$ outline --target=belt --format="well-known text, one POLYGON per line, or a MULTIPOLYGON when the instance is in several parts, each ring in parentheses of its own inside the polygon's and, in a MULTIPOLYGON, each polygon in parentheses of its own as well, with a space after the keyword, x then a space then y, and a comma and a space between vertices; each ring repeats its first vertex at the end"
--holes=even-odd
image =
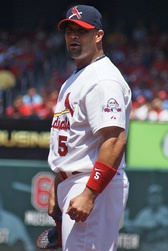
POLYGON ((82 173, 77 171, 71 172, 66 172, 68 173, 61 171, 58 173, 59 176, 62 181, 67 179, 67 178, 77 174, 78 174, 82 173))

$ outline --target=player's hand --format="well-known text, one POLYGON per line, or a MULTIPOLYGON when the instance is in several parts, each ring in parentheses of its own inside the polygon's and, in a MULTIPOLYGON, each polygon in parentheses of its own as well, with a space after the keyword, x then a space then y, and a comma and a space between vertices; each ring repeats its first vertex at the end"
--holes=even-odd
POLYGON ((87 187, 86 187, 83 192, 74 198, 70 200, 69 206, 66 213, 70 216, 71 219, 76 221, 77 222, 84 222, 90 214, 92 210, 94 205, 94 201, 98 194, 94 191, 87 187))

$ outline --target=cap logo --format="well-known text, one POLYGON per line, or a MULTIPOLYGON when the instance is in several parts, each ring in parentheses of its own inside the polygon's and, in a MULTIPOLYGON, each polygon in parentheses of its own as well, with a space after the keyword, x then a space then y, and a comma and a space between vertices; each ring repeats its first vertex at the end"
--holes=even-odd
POLYGON ((72 9, 72 14, 73 15, 69 16, 69 20, 70 19, 75 16, 77 16, 78 19, 81 19, 82 15, 81 17, 82 12, 79 12, 77 8, 77 6, 72 9))

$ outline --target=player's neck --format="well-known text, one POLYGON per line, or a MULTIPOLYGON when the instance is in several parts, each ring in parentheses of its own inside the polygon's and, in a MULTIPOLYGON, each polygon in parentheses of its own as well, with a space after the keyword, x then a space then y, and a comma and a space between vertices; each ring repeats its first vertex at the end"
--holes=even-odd
POLYGON ((91 64, 105 57, 105 55, 103 51, 102 52, 93 57, 92 59, 87 61, 88 62, 81 62, 83 63, 79 62, 81 61, 75 60, 77 68, 75 73, 76 73, 90 64, 91 64))

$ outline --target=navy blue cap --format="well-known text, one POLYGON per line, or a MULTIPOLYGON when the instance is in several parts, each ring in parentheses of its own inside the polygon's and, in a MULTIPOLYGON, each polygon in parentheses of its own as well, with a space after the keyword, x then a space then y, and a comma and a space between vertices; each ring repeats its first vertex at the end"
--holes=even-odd
POLYGON ((58 25, 58 29, 63 30, 66 28, 67 22, 73 22, 81 26, 86 29, 102 29, 102 17, 100 13, 95 7, 86 5, 79 5, 72 7, 67 11, 66 18, 60 21, 58 25))

